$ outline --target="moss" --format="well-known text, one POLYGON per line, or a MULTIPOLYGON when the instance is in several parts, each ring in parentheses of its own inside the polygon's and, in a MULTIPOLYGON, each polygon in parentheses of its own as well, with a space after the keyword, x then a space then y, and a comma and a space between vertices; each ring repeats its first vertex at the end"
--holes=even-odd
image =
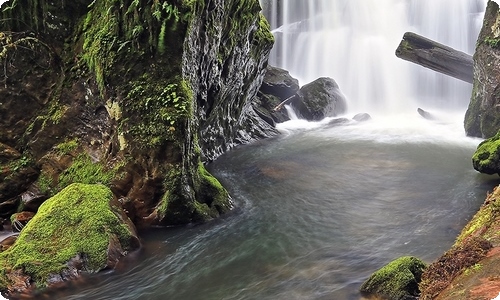
POLYGON ((500 131, 495 136, 480 143, 477 149, 472 158, 474 168, 480 172, 489 174, 500 173, 500 131))
POLYGON ((198 167, 198 171, 200 178, 199 192, 198 190, 199 197, 197 197, 201 202, 210 204, 210 206, 216 209, 218 213, 223 214, 231 209, 231 204, 229 195, 227 191, 216 178, 209 173, 201 162, 199 162, 198 167))
POLYGON ((67 141, 57 145, 54 147, 56 151, 57 151, 59 155, 65 155, 70 154, 70 153, 78 148, 78 141, 77 139, 73 139, 68 141, 67 141))
POLYGON ((360 291, 366 294, 372 294, 396 300, 401 299, 407 299, 407 297, 417 297, 419 293, 418 285, 421 279, 422 274, 426 266, 424 262, 417 258, 409 256, 404 256, 393 261, 377 271, 366 281, 362 284, 360 291))
MULTIPOLYGON (((52 196, 66 187, 73 183, 96 184, 101 184, 109 186, 112 180, 116 178, 124 162, 109 168, 101 162, 93 162, 90 156, 84 152, 73 158, 74 159, 69 167, 58 174, 50 174, 43 169, 36 182, 41 191, 47 195, 52 196)), ((59 155, 65 155, 77 148, 76 140, 73 140, 57 145, 55 149, 59 155)))
POLYGON ((46 286, 48 278, 52 275, 59 274, 67 267, 67 262, 79 254, 84 257, 89 272, 96 272, 107 266, 107 253, 110 235, 116 235, 126 250, 132 233, 122 223, 110 208, 110 202, 113 197, 111 190, 103 185, 72 184, 53 197, 44 202, 35 216, 26 226, 20 234, 15 244, 4 252, 0 253, 0 266, 3 271, 0 275, 0 290, 5 290, 7 281, 6 272, 13 272, 20 270, 31 277, 38 288, 46 286))
POLYGON ((493 226, 497 221, 498 216, 500 216, 500 188, 496 187, 492 193, 488 193, 487 197, 484 203, 479 210, 468 223, 463 229, 460 234, 456 239, 455 246, 457 246, 463 243, 468 239, 472 237, 480 235, 488 239, 495 237, 497 235, 495 226, 493 226))
POLYGON ((180 140, 179 135, 192 114, 193 93, 187 81, 181 80, 176 80, 172 82, 159 82, 149 81, 147 74, 139 80, 131 83, 130 91, 127 96, 124 108, 124 112, 129 117, 121 121, 124 128, 128 126, 128 131, 132 135, 132 139, 137 142, 140 147, 145 148, 153 148, 164 145, 167 140, 173 141, 180 140))

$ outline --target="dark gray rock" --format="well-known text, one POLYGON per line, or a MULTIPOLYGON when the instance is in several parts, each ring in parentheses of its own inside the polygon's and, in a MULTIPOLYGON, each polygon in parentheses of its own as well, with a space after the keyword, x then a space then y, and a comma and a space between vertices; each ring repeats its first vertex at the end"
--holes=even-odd
POLYGON ((500 37, 498 33, 500 29, 499 6, 495 1, 489 1, 484 18, 483 26, 478 38, 476 45, 476 49, 473 57, 474 63, 474 78, 473 89, 470 103, 466 113, 464 122, 466 134, 469 136, 488 138, 495 136, 500 128, 500 81, 496 80, 500 75, 500 61, 496 58, 500 56, 500 37))
POLYGON ((345 113, 347 108, 346 100, 335 81, 331 78, 323 77, 303 86, 292 101, 292 105, 297 111, 302 118, 312 121, 317 121, 327 117, 334 117, 345 113))
POLYGON ((371 116, 367 113, 359 113, 355 115, 352 119, 356 121, 361 122, 367 121, 371 119, 371 116))

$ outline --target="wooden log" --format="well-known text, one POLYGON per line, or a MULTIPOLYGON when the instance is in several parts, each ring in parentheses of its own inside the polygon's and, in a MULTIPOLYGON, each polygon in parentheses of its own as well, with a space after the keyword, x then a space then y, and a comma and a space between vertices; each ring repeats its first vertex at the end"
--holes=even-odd
POLYGON ((400 58, 420 65, 438 72, 461 80, 469 83, 473 83, 473 61, 472 56, 419 35, 411 32, 405 33, 401 42, 396 51, 396 56, 400 58))

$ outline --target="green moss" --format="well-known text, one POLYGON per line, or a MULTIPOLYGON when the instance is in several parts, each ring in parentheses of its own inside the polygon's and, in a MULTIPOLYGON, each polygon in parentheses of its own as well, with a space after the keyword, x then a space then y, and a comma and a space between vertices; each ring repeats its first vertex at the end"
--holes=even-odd
POLYGON ((405 299, 409 296, 418 296, 419 292, 418 287, 423 272, 426 267, 426 264, 417 258, 409 256, 406 256, 396 259, 374 273, 368 280, 364 282, 360 290, 362 293, 378 295, 390 299, 398 300, 399 299, 405 299))
POLYGON ((165 144, 167 140, 174 141, 178 140, 178 138, 192 114, 193 93, 187 81, 179 80, 172 82, 151 82, 146 75, 142 79, 131 83, 131 88, 126 99, 124 110, 128 117, 122 121, 122 127, 127 127, 134 141, 137 141, 139 146, 143 148, 154 148, 165 144))
POLYGON ((199 196, 197 197, 201 202, 210 204, 210 206, 216 209, 218 213, 225 213, 231 209, 230 197, 227 191, 216 178, 209 173, 201 162, 199 162, 198 167, 198 171, 200 178, 200 184, 198 188, 199 190, 198 192, 199 196))
POLYGON ((473 165, 476 170, 483 173, 492 174, 500 172, 500 132, 493 137, 484 141, 479 144, 477 149, 472 158, 473 165))
POLYGON ((78 145, 78 141, 77 139, 73 139, 62 143, 55 146, 55 150, 57 151, 59 155, 65 155, 69 154, 73 151, 77 149, 78 145))
POLYGON ((483 205, 463 229, 460 234, 456 239, 455 246, 457 246, 465 242, 468 238, 477 236, 479 232, 481 236, 486 239, 499 239, 498 235, 493 225, 498 222, 497 219, 500 214, 500 189, 496 187, 493 193, 489 193, 483 205))
POLYGON ((484 43, 488 45, 493 48, 498 48, 500 45, 500 38, 492 38, 488 36, 488 37, 485 38, 484 43))
POLYGON ((5 276, 6 271, 11 272, 19 270, 30 276, 38 288, 46 286, 50 275, 59 274, 67 267, 66 262, 78 255, 84 256, 89 272, 95 272, 105 268, 107 261, 107 253, 110 235, 117 235, 125 250, 132 234, 122 223, 110 208, 110 201, 114 197, 110 189, 102 185, 72 184, 53 197, 44 202, 35 216, 26 226, 20 234, 15 244, 4 252, 0 253, 0 267, 3 271, 0 275, 0 290, 5 290, 8 280, 5 276))
POLYGON ((73 183, 97 184, 98 183, 105 185, 109 185, 111 181, 116 175, 116 170, 112 169, 108 171, 103 164, 98 162, 92 162, 91 158, 87 154, 83 153, 76 157, 70 167, 62 172, 59 176, 58 189, 61 189, 73 183))

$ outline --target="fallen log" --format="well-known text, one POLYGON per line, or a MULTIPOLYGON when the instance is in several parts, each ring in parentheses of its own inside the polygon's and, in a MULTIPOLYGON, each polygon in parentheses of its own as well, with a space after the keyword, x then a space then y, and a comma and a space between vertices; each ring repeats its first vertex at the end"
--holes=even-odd
POLYGON ((419 35, 411 32, 405 33, 401 42, 396 51, 396 56, 402 59, 409 61, 438 72, 461 80, 469 83, 473 83, 473 61, 472 56, 419 35))

